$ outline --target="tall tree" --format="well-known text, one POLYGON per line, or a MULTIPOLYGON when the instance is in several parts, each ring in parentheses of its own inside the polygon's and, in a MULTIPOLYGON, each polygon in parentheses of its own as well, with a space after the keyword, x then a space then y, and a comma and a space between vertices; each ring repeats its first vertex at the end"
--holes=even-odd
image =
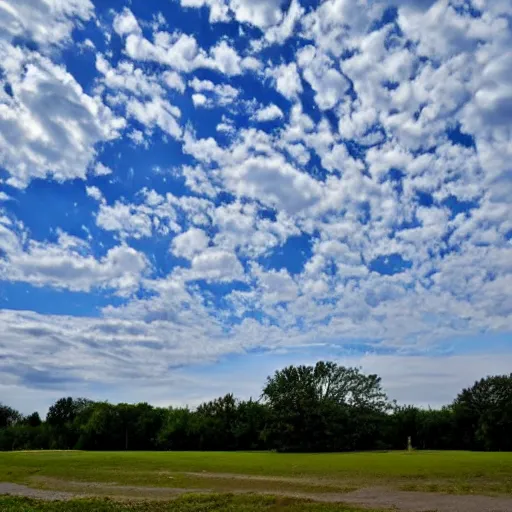
POLYGON ((458 429, 461 433, 463 448, 491 450, 512 450, 512 438, 510 434, 512 430, 512 374, 508 375, 488 377, 478 381, 470 388, 464 389, 458 396, 453 404, 458 429))
POLYGON ((324 403, 329 402, 354 407, 359 407, 383 412, 389 408, 387 397, 382 389, 380 376, 374 375, 365 375, 357 368, 348 368, 332 362, 325 362, 321 361, 314 366, 290 366, 276 372, 272 377, 268 377, 263 392, 263 396, 272 407, 288 404, 304 406, 308 403, 324 403))
POLYGON ((33 427, 37 427, 41 425, 42 421, 40 417, 38 412, 34 412, 25 418, 25 423, 29 426, 33 427))
POLYGON ((20 422, 22 418, 22 416, 19 412, 12 408, 4 404, 0 403, 0 428, 4 428, 13 426, 20 422))
POLYGON ((380 377, 373 375, 366 375, 356 368, 347 368, 331 362, 319 362, 314 366, 291 366, 275 372, 274 376, 268 377, 262 396, 271 410, 271 420, 265 432, 265 438, 279 450, 297 450, 356 449, 361 447, 361 440, 372 438, 374 431, 370 432, 369 427, 374 424, 369 421, 368 414, 382 414, 388 407, 387 398, 381 387, 380 377))

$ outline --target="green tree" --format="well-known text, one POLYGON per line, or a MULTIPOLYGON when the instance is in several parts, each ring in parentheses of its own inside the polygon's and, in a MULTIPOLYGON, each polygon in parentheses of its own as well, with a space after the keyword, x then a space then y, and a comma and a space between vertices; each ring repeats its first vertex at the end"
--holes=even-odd
POLYGON ((512 438, 510 434, 512 430, 512 374, 508 375, 498 376, 484 378, 478 381, 470 388, 465 389, 458 395, 453 404, 453 408, 455 415, 456 425, 464 448, 490 450, 512 450, 512 438))
POLYGON ((197 409, 196 413, 201 433, 200 438, 200 448, 207 450, 232 450, 236 448, 235 435, 234 429, 237 417, 238 402, 232 394, 228 394, 223 397, 221 397, 209 402, 201 404, 197 409))
POLYGON ((13 426, 20 422, 22 418, 22 416, 19 412, 12 408, 4 404, 0 403, 0 428, 5 428, 13 426))
POLYGON ((39 427, 42 423, 42 421, 40 417, 38 412, 34 412, 25 418, 25 422, 27 426, 34 427, 39 427))
POLYGON ((195 450, 199 449, 199 424, 196 413, 187 408, 169 408, 166 412, 162 426, 158 434, 157 445, 160 449, 177 451, 182 450, 195 450))
POLYGON ((362 448, 365 440, 375 442, 376 416, 384 413, 389 407, 386 395, 382 390, 380 378, 376 375, 366 375, 356 368, 347 368, 331 362, 319 362, 314 366, 291 366, 275 372, 274 376, 268 377, 262 396, 270 408, 271 420, 265 431, 265 438, 279 450, 343 450, 362 448))
POLYGON ((46 420, 51 430, 51 448, 60 449, 71 449, 75 447, 79 439, 81 426, 85 423, 87 417, 92 411, 93 402, 87 399, 83 398, 74 399, 70 397, 58 399, 49 409, 46 420))

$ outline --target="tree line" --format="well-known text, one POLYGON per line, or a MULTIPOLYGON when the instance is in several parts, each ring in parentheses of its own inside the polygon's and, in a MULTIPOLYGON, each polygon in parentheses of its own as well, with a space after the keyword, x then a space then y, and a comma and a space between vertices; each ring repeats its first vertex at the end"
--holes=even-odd
POLYGON ((347 368, 331 362, 319 362, 314 366, 289 366, 268 377, 259 400, 239 400, 230 394, 202 404, 194 410, 186 407, 154 407, 146 403, 132 404, 113 404, 69 397, 57 400, 50 408, 44 422, 36 412, 26 417, 6 405, 0 405, 0 450, 71 449, 96 450, 265 450, 307 452, 406 449, 409 436, 416 449, 512 451, 512 375, 488 377, 461 391, 451 404, 439 409, 422 409, 412 406, 401 406, 389 400, 383 390, 379 376, 364 374, 359 368, 347 368))

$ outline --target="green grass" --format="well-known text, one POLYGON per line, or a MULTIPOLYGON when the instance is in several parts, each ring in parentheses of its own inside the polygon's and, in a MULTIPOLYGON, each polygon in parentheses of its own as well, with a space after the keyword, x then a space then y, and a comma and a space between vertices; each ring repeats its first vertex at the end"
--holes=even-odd
POLYGON ((45 502, 20 498, 0 497, 0 511, 5 512, 143 512, 208 512, 212 511, 233 512, 361 512, 361 509, 357 509, 338 504, 322 504, 292 499, 271 497, 220 495, 211 495, 207 496, 185 496, 169 502, 119 502, 108 500, 75 500, 67 502, 45 502))
POLYGON ((512 453, 432 452, 411 452, 324 454, 282 454, 263 452, 254 453, 200 452, 16 452, 0 454, 0 480, 54 488, 63 487, 64 481, 103 482, 127 485, 197 489, 212 489, 220 492, 239 490, 269 491, 278 490, 294 490, 302 492, 342 492, 356 488, 378 485, 392 486, 399 489, 467 494, 512 494, 512 453), (228 473, 274 477, 301 478, 297 481, 261 481, 232 479, 228 476, 218 478, 190 476, 186 472, 228 473))

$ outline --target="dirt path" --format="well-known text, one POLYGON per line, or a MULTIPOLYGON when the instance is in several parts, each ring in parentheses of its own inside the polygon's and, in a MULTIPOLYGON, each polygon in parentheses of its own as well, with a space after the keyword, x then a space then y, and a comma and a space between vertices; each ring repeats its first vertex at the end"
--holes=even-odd
MULTIPOLYGON (((342 503, 369 508, 392 509, 407 512, 512 512, 512 498, 502 497, 447 495, 433 493, 397 491, 385 488, 373 487, 347 493, 325 493, 259 492, 255 494, 270 494, 329 503, 342 503)), ((7 494, 46 500, 67 500, 77 497, 91 497, 99 495, 106 496, 105 492, 111 491, 111 495, 116 498, 171 499, 179 495, 189 493, 209 493, 208 489, 184 489, 126 486, 98 483, 67 482, 76 488, 76 492, 66 492, 36 489, 17 484, 7 483, 0 483, 0 495, 7 494)), ((233 493, 241 494, 254 491, 244 491, 238 490, 233 493)))
POLYGON ((56 501, 73 499, 72 498, 76 496, 73 493, 35 489, 22 485, 11 483, 0 482, 0 495, 6 495, 19 496, 37 499, 41 499, 47 501, 56 501))

